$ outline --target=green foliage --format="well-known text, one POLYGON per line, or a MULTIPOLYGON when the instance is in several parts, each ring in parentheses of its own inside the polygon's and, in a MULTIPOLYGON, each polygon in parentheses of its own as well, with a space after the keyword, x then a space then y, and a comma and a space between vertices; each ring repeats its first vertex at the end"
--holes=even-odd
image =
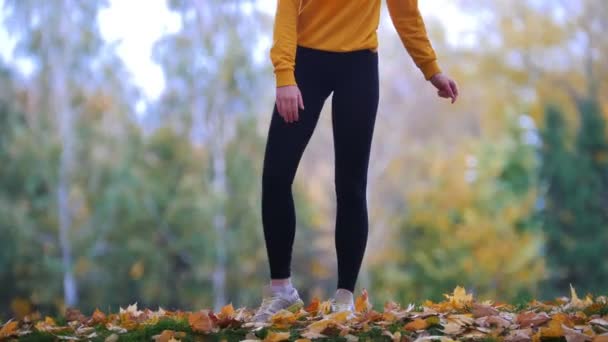
POLYGON ((540 173, 544 190, 545 205, 541 212, 546 238, 546 251, 550 265, 550 276, 545 287, 555 295, 568 289, 570 284, 579 284, 584 292, 599 293, 604 290, 603 286, 608 280, 608 270, 605 264, 597 261, 607 258, 608 252, 605 247, 608 240, 608 216, 606 211, 608 194, 608 139, 606 135, 605 122, 597 101, 591 98, 581 98, 578 103, 580 123, 574 144, 569 144, 567 131, 561 111, 554 106, 547 106, 543 134, 543 146, 541 151, 543 166, 540 173))

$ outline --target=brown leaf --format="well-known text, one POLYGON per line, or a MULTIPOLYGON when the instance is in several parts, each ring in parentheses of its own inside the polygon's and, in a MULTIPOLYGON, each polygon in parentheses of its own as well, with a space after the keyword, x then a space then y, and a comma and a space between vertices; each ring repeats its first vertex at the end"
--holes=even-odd
POLYGON ((474 318, 480 317, 496 315, 500 312, 499 311, 490 305, 484 304, 473 303, 473 308, 471 312, 472 312, 474 318))
POLYGON ((188 317, 188 321, 190 326, 193 330, 193 331, 207 333, 211 331, 213 327, 213 323, 209 316, 207 312, 197 311, 198 312, 189 313, 188 317))
POLYGON ((87 320, 86 316, 81 313, 79 309, 75 308, 67 308, 65 313, 65 317, 66 321, 70 322, 73 321, 84 322, 87 320))
POLYGON ((409 322, 405 324, 404 329, 411 331, 423 330, 427 328, 428 327, 428 323, 425 319, 417 318, 413 321, 409 322))
POLYGON ((551 319, 546 312, 537 313, 530 311, 521 313, 517 316, 516 321, 520 326, 520 327, 524 328, 532 326, 537 326, 541 325, 545 323, 551 319))
POLYGON ((500 316, 495 315, 493 316, 480 317, 475 320, 475 323, 480 326, 485 327, 496 326, 502 328, 507 328, 511 325, 510 321, 500 316))
POLYGON ((525 342, 530 341, 532 340, 531 336, 533 332, 531 328, 528 328, 524 329, 520 329, 511 331, 507 337, 505 337, 505 342, 525 342))
POLYGON ((608 333, 604 333, 606 334, 597 335, 593 340, 593 342, 608 342, 608 333))
POLYGON ((577 330, 569 328, 569 327, 563 325, 562 327, 564 331, 564 335, 567 341, 568 342, 582 342, 586 341, 591 338, 590 337, 577 330))

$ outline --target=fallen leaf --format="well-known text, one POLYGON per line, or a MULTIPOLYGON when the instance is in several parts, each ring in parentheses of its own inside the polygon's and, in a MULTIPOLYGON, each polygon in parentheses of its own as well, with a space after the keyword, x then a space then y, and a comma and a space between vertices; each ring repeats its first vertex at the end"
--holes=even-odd
POLYGON ((112 334, 105 338, 104 342, 117 342, 119 338, 120 337, 116 334, 112 334))
POLYGON ((530 341, 532 340, 531 336, 533 332, 531 328, 527 328, 525 329, 519 329, 511 331, 505 339, 505 342, 519 342, 530 341))
POLYGON ((472 311, 473 317, 480 317, 496 315, 500 312, 495 308, 490 305, 484 304, 473 303, 472 308, 473 306, 472 311))
POLYGON ((472 294, 467 294, 465 288, 460 286, 457 286, 454 290, 452 295, 444 294, 444 295, 452 305, 456 308, 462 308, 466 305, 470 304, 472 302, 473 298, 472 299, 472 294))
POLYGON ((8 322, 4 324, 2 328, 0 330, 0 338, 8 337, 16 333, 16 332, 18 325, 18 321, 14 321, 10 320, 8 322))
POLYGON ((556 320, 552 320, 548 323, 547 327, 543 327, 540 329, 541 335, 541 337, 555 337, 555 338, 564 336, 564 330, 563 330, 561 322, 560 322, 556 320))
POLYGON ((606 334, 597 335, 593 340, 593 342, 608 342, 608 333, 604 333, 606 334))
POLYGON ((562 327, 564 332, 564 335, 567 341, 568 342, 584 342, 590 339, 590 337, 577 330, 569 328, 569 327, 563 325, 562 327))
POLYGON ((155 342, 169 342, 169 340, 173 338, 175 333, 173 330, 163 330, 160 334, 152 336, 155 342))
POLYGON ((280 329, 287 328, 288 328, 292 325, 297 321, 297 316, 293 313, 287 310, 281 309, 283 310, 280 310, 272 316, 270 318, 270 322, 276 327, 280 329))
POLYGON ((188 315, 188 320, 189 324, 193 331, 207 333, 211 331, 213 327, 213 323, 210 318, 207 312, 197 311, 188 315))
POLYGON ((427 321, 423 319, 420 318, 416 318, 416 319, 412 321, 405 324, 404 329, 411 331, 423 330, 427 328, 429 325, 427 321))
POLYGON ((532 326, 538 326, 543 324, 551 319, 548 314, 544 312, 538 313, 533 312, 529 311, 520 314, 517 316, 516 321, 520 326, 520 327, 524 328, 532 326))
POLYGON ((99 323, 103 323, 102 324, 106 322, 106 315, 101 311, 97 308, 96 309, 92 315, 92 321, 97 324, 99 323))
POLYGON ((223 319, 228 319, 233 317, 235 312, 232 303, 229 304, 223 307, 218 315, 218 318, 223 319))
POLYGON ((290 336, 290 332, 270 332, 267 336, 263 341, 266 342, 278 342, 288 340, 290 336))
POLYGON ((592 299, 587 296, 585 300, 583 300, 579 299, 573 286, 570 284, 571 293, 571 297, 570 304, 572 307, 579 308, 584 308, 592 304, 594 304, 593 303, 592 299))
POLYGON ((314 297, 311 302, 304 310, 314 315, 316 315, 319 310, 320 301, 318 297, 314 297))
POLYGON ((447 335, 456 335, 461 333, 465 331, 465 327, 462 325, 456 322, 450 322, 445 324, 444 323, 442 331, 447 335))
POLYGON ((307 339, 312 340, 320 338, 324 338, 327 337, 327 336, 316 331, 309 330, 305 332, 300 334, 301 336, 306 338, 307 339))
POLYGON ((358 312, 363 312, 367 311, 372 308, 371 307, 369 300, 368 293, 366 289, 363 289, 361 295, 356 298, 355 303, 355 311, 358 312))

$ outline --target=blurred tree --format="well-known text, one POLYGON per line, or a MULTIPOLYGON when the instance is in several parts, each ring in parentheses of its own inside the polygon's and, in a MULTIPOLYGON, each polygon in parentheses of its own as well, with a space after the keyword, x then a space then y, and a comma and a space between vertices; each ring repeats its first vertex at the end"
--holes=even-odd
POLYGON ((535 203, 535 170, 537 166, 533 143, 526 141, 525 136, 534 132, 519 127, 519 118, 512 116, 509 134, 499 140, 471 141, 469 152, 463 151, 454 154, 452 158, 429 159, 428 175, 407 197, 407 214, 394 233, 396 237, 393 243, 384 249, 393 256, 386 258, 385 267, 374 270, 375 288, 383 289, 375 293, 382 301, 392 299, 408 302, 419 301, 423 298, 439 300, 456 285, 466 286, 480 297, 507 300, 527 294, 537 294, 536 284, 543 274, 545 262, 539 256, 542 240, 538 224, 533 218, 535 203))
POLYGON ((97 11, 106 2, 84 3, 65 1, 41 4, 35 1, 8 1, 3 4, 8 12, 6 23, 9 30, 17 40, 17 56, 30 59, 36 67, 33 78, 38 78, 32 89, 39 100, 37 107, 42 117, 42 121, 47 121, 56 131, 52 139, 57 139, 60 146, 58 169, 57 175, 51 174, 56 200, 47 204, 56 207, 57 213, 59 242, 62 259, 63 285, 65 305, 75 305, 77 301, 77 285, 73 272, 73 245, 70 237, 75 229, 72 197, 73 179, 76 145, 74 124, 79 112, 72 104, 76 97, 75 86, 80 83, 79 76, 89 68, 89 63, 102 44, 95 24, 97 11))
POLYGON ((604 293, 608 275, 607 267, 597 260, 604 260, 608 251, 605 247, 608 242, 608 216, 606 212, 608 193, 608 138, 606 134, 605 120, 600 112, 599 103, 592 98, 578 98, 581 124, 574 144, 567 145, 568 132, 564 124, 562 112, 553 105, 548 106, 545 116, 545 127, 543 131, 543 140, 541 178, 543 182, 545 206, 541 212, 547 241, 547 256, 550 267, 550 273, 545 286, 553 297, 568 291, 570 283, 583 291, 597 295, 604 293))

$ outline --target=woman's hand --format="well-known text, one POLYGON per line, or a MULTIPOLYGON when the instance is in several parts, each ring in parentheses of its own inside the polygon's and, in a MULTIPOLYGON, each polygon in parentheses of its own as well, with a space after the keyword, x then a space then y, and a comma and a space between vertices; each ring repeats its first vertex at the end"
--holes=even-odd
POLYGON ((283 117, 286 122, 289 123, 299 120, 299 112, 298 108, 304 109, 303 99, 301 93, 299 89, 296 85, 287 85, 289 86, 276 87, 276 103, 279 114, 283 117))
POLYGON ((458 96, 458 91, 457 86, 454 80, 447 76, 441 73, 438 73, 432 77, 429 81, 438 89, 438 96, 445 98, 452 98, 451 104, 455 102, 458 96))

